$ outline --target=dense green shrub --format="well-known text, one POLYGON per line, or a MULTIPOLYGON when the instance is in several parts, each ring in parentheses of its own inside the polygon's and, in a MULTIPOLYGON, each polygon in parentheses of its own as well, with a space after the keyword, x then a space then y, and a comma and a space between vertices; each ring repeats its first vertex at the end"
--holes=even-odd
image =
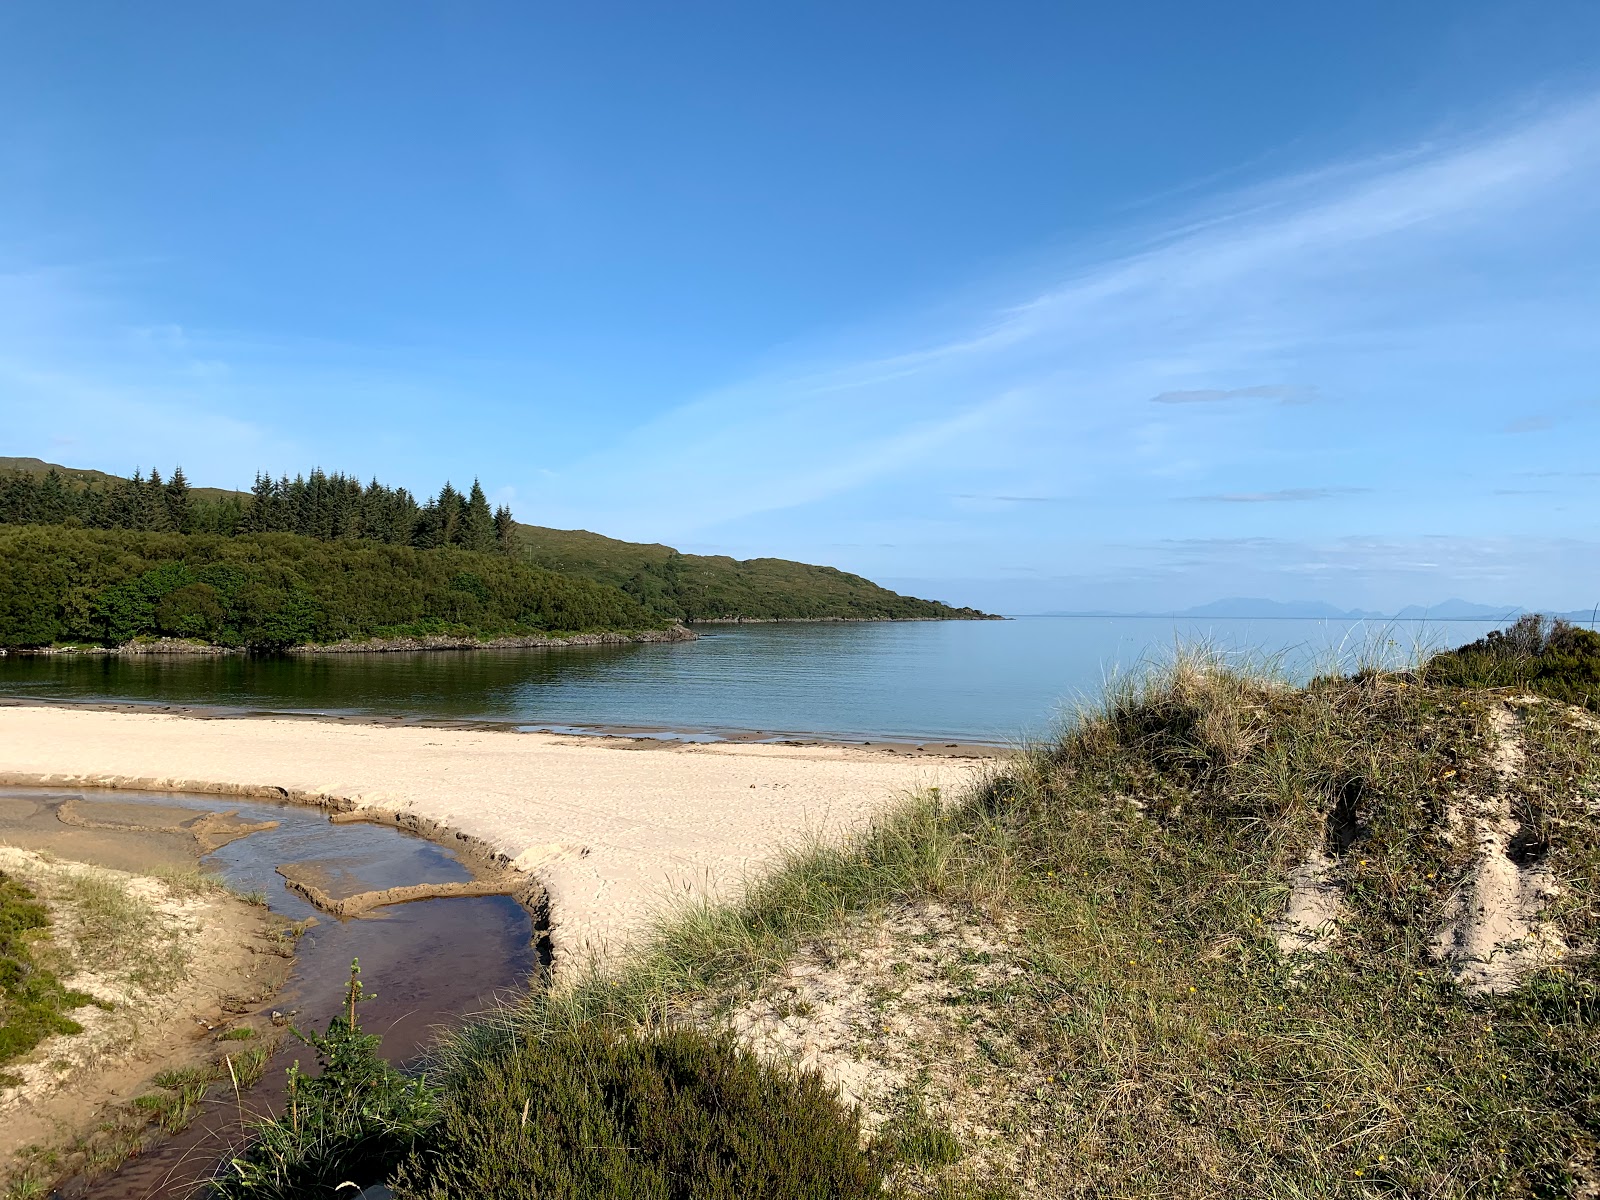
POLYGON ((729 1038, 678 1027, 641 1034, 593 1021, 466 1062, 451 1080, 438 1123, 398 1175, 397 1190, 407 1200, 766 1200, 840 1200, 882 1196, 881 1171, 861 1145, 859 1120, 817 1076, 766 1065, 729 1038))
POLYGON ((1518 687, 1560 701, 1600 709, 1600 633, 1573 625, 1567 621, 1527 614, 1505 630, 1494 631, 1474 643, 1435 655, 1423 669, 1428 682, 1441 685, 1480 688, 1518 687))
POLYGON ((71 641, 118 645, 141 636, 173 636, 269 650, 307 643, 426 633, 456 633, 480 637, 660 628, 665 622, 616 589, 587 579, 565 576, 494 553, 318 540, 289 534, 260 534, 231 537, 78 529, 56 526, 0 526, 0 646, 24 647, 71 641))
MULTIPOLYGON (((34 939, 49 927, 49 914, 24 884, 0 872, 0 1065, 27 1053, 41 1040, 57 1033, 78 1033, 82 1027, 65 1015, 66 1011, 92 1003, 90 995, 67 990, 52 972, 36 961, 34 939)), ((7 1077, 0 1071, 0 1082, 7 1077)))

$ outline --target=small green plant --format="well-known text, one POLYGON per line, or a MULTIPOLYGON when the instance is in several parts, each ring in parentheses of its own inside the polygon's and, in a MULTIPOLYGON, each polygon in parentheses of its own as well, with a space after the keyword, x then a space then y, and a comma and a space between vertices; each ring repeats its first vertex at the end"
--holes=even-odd
POLYGON ((598 1019, 522 1042, 469 1064, 452 1079, 439 1124, 401 1170, 394 1185, 406 1200, 671 1200, 741 1198, 843 1200, 882 1196, 882 1175, 874 1157, 862 1149, 859 1118, 820 1077, 764 1063, 730 1037, 675 1025, 643 1032, 598 1019))
POLYGON ((946 1129, 931 1119, 918 1102, 889 1124, 880 1138, 897 1160, 922 1168, 936 1168, 948 1166, 960 1160, 962 1151, 959 1141, 946 1129))
MULTIPOLYGON (((322 1035, 294 1030, 296 1035, 315 1051, 320 1070, 314 1077, 301 1072, 298 1061, 288 1069, 287 1109, 279 1118, 254 1125, 251 1144, 211 1183, 211 1194, 219 1200, 245 1200, 330 1195, 344 1182, 370 1183, 383 1178, 409 1152, 437 1115, 436 1093, 426 1080, 407 1078, 379 1056, 380 1037, 362 1033, 357 1018, 358 1004, 369 998, 360 979, 359 961, 354 961, 345 994, 346 1009, 322 1035)), ((258 1048, 264 1068, 266 1051, 258 1048)))
POLYGON ((272 1054, 274 1047, 269 1045, 256 1045, 233 1052, 225 1057, 224 1064, 236 1090, 252 1086, 263 1076, 268 1061, 272 1054))

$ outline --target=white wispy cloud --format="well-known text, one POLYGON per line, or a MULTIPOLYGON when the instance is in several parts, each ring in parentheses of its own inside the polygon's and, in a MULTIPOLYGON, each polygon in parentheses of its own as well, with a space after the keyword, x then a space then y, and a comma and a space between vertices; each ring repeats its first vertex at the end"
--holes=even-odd
MULTIPOLYGON (((1444 356, 1476 326, 1494 323, 1494 298, 1475 304, 1453 285, 1454 262, 1523 239, 1533 213, 1553 232, 1581 218, 1600 163, 1600 99, 1589 97, 1450 144, 1430 144, 1272 182, 1214 203, 1204 214, 1146 234, 1132 251, 1077 270, 1056 286, 971 319, 968 326, 919 347, 749 380, 681 406, 561 472, 544 500, 573 513, 601 513, 621 529, 679 537, 755 514, 876 486, 919 486, 918 479, 959 475, 979 485, 951 495, 1068 495, 1131 477, 1202 478, 1239 447, 1236 422, 1259 422, 1267 410, 1314 409, 1331 384, 1314 376, 1322 357, 1347 377, 1358 354, 1390 374, 1444 356), (1201 433, 1183 415, 1204 409, 1218 428, 1201 433)), ((1260 500, 1317 498, 1339 490, 1238 487, 1215 492, 1260 500)))

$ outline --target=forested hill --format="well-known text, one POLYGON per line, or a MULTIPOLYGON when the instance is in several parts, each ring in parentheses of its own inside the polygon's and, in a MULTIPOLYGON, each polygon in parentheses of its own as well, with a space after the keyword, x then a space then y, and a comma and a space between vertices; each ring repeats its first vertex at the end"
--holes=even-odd
POLYGON ((174 638, 220 646, 269 651, 337 643, 440 638, 482 641, 566 639, 576 634, 636 638, 661 634, 668 624, 614 588, 583 578, 551 572, 502 554, 449 548, 423 549, 358 540, 323 540, 285 533, 249 533, 232 536, 0 524, 0 649, 87 643, 115 647, 150 639, 174 638))
POLYGON ((986 619, 989 614, 899 594, 836 568, 768 558, 746 560, 685 554, 665 545, 628 543, 586 531, 560 530, 516 523, 505 506, 492 512, 476 479, 466 494, 446 483, 436 496, 420 501, 405 490, 319 470, 292 479, 258 476, 249 492, 192 487, 180 468, 165 479, 156 471, 127 478, 51 464, 35 458, 0 458, 0 525, 63 525, 146 533, 212 534, 227 537, 281 533, 337 542, 373 542, 425 550, 450 548, 507 554, 539 567, 618 587, 655 617, 679 620, 919 620, 986 619))
POLYGON ((833 568, 773 558, 737 560, 730 557, 684 554, 666 545, 629 543, 586 531, 562 530, 517 524, 514 543, 520 556, 548 569, 577 574, 621 588, 652 612, 688 621, 753 620, 991 619, 987 613, 897 594, 862 577, 833 568))

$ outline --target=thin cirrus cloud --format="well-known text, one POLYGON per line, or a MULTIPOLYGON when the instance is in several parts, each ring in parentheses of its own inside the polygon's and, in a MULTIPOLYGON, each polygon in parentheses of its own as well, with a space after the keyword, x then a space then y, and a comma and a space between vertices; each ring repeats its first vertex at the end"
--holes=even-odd
POLYGON ((1249 504, 1315 501, 1368 493, 1374 489, 1363 487, 1319 487, 1315 488, 1295 488, 1272 491, 1242 492, 1229 492, 1183 497, 1184 500, 1194 502, 1249 504))
POLYGON ((1311 404, 1322 398, 1317 388, 1280 385, 1260 385, 1242 388, 1170 390, 1151 397, 1151 402, 1161 404, 1213 404, 1236 399, 1249 400, 1264 400, 1280 404, 1311 404))
POLYGON ((1069 497, 1053 496, 962 493, 955 493, 954 498, 963 500, 995 502, 1009 504, 1058 504, 1071 502, 1069 497))
POLYGON ((1546 431, 1553 428, 1556 423, 1555 419, 1548 415, 1539 414, 1524 417, 1508 423, 1502 427, 1502 432, 1510 434, 1520 434, 1546 431))
MULTIPOLYGON (((750 379, 673 408, 595 453, 562 467, 545 501, 552 510, 650 540, 699 534, 780 509, 820 504, 849 493, 854 511, 869 512, 880 494, 905 510, 912 497, 982 497, 1043 514, 1056 492, 1082 497, 1185 478, 1189 493, 1235 504, 1356 497, 1356 491, 1313 488, 1245 493, 1227 483, 1263 455, 1347 452, 1437 436, 1442 416, 1488 408, 1495 371, 1532 372, 1544 344, 1583 345, 1583 308, 1504 313, 1493 290, 1459 287, 1452 266, 1498 248, 1519 272, 1559 262, 1586 228, 1589 187, 1600 182, 1600 96, 1589 96, 1473 137, 1309 172, 1219 199, 1208 213, 1141 236, 1134 250, 1077 268, 1051 287, 883 355, 814 356, 805 368, 750 379), (1299 444, 1263 446, 1274 428, 1301 430, 1299 444), (1018 478, 1044 482, 1041 490, 1013 491, 1018 478)), ((1107 527, 1107 537, 1151 537, 1153 528, 1107 527)))

